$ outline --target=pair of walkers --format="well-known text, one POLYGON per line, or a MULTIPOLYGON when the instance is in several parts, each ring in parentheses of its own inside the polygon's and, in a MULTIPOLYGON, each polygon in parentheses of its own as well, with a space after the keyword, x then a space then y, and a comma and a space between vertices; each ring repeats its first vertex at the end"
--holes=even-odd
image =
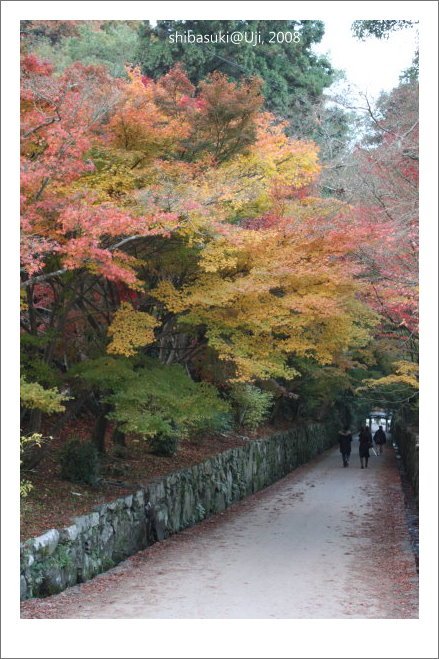
MULTIPOLYGON (((369 450, 373 447, 372 436, 370 428, 367 425, 360 428, 359 437, 359 452, 361 469, 368 468, 368 463, 370 455, 369 450)), ((342 455, 343 467, 348 467, 351 451, 351 447, 353 438, 349 426, 345 426, 339 433, 340 454, 342 455)), ((377 446, 379 446, 380 454, 383 452, 383 446, 386 441, 386 436, 381 426, 380 426, 374 437, 377 446)))

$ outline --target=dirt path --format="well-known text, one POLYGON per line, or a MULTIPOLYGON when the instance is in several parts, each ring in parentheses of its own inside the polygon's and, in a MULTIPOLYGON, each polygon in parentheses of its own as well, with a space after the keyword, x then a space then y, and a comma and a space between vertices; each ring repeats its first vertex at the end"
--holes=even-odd
POLYGON ((299 618, 418 618, 417 571, 406 525, 401 485, 394 452, 389 446, 383 456, 371 457, 368 469, 360 470, 356 441, 349 468, 342 468, 338 449, 331 449, 269 488, 230 508, 226 512, 138 553, 109 572, 51 598, 22 603, 22 618, 195 618, 199 619, 232 618, 294 619, 299 618))

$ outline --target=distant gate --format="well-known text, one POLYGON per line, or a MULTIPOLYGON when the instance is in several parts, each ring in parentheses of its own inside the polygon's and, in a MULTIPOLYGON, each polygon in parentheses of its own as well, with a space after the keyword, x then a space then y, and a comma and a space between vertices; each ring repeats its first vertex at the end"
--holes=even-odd
POLYGON ((391 421, 392 417, 392 413, 388 411, 380 409, 375 409, 371 411, 366 419, 366 423, 372 430, 372 426, 377 426, 382 425, 385 431, 388 432, 390 429, 391 421))

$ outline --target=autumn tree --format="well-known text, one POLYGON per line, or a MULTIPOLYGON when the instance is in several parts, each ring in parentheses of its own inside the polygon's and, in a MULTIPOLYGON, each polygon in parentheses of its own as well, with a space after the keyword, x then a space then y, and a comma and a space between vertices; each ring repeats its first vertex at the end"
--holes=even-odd
POLYGON ((374 106, 365 96, 363 110, 366 121, 366 131, 344 167, 340 167, 338 178, 334 176, 332 185, 343 192, 342 197, 353 205, 351 224, 357 232, 358 241, 355 257, 362 268, 361 277, 366 286, 364 299, 380 316, 381 320, 376 337, 376 358, 382 362, 378 352, 391 357, 375 375, 376 387, 372 385, 372 378, 358 389, 363 397, 369 396, 372 404, 384 401, 393 409, 395 405, 416 404, 417 388, 408 385, 404 375, 418 363, 418 259, 419 255, 418 210, 419 202, 418 193, 419 161, 418 86, 416 81, 402 83, 388 94, 383 94, 374 106))
MULTIPOLYGON (((32 55, 23 57, 22 90, 22 284, 26 294, 22 317, 26 369, 51 377, 51 372, 66 373, 70 387, 77 386, 68 373, 75 362, 100 360, 105 350, 116 359, 155 358, 157 376, 168 392, 169 367, 195 381, 208 381, 228 395, 237 383, 259 384, 274 382, 280 391, 300 376, 297 360, 344 369, 351 365, 350 350, 365 347, 376 318, 359 300, 363 288, 352 253, 354 236, 346 234, 346 209, 339 202, 317 198, 314 185, 320 170, 316 145, 287 137, 287 125, 262 109, 261 82, 256 78, 235 82, 216 72, 194 87, 180 65, 155 82, 129 66, 126 80, 114 81, 102 67, 74 65, 58 75, 32 55), (211 359, 213 374, 199 366, 211 359)), ((98 394, 96 415, 101 431, 110 415, 131 432, 141 392, 147 392, 148 369, 144 370, 145 383, 124 372, 125 384, 118 392, 98 394)), ((174 409, 167 426, 151 425, 154 434, 190 424, 183 409, 174 409)), ((145 409, 135 424, 140 434, 146 434, 145 409)), ((196 387, 193 398, 180 405, 199 409, 196 387)))
POLYGON ((416 360, 418 328, 418 189, 419 166, 418 147, 419 134, 418 115, 418 94, 417 83, 402 84, 389 95, 382 98, 376 110, 370 109, 371 131, 355 155, 356 163, 356 200, 362 204, 359 210, 359 221, 364 226, 372 224, 375 240, 364 249, 359 245, 359 252, 369 270, 372 301, 391 328, 407 338, 407 350, 416 360))
POLYGON ((288 133, 296 138, 314 139, 323 146, 326 139, 322 129, 333 133, 337 131, 346 143, 349 127, 344 114, 335 115, 324 103, 324 92, 334 81, 338 75, 326 57, 316 55, 311 46, 320 42, 324 33, 323 21, 307 20, 303 21, 251 20, 230 21, 222 20, 183 21, 161 20, 153 26, 146 20, 139 30, 139 47, 136 61, 147 76, 157 78, 165 74, 177 63, 183 64, 192 83, 196 85, 214 72, 223 73, 230 81, 258 76, 262 81, 262 92, 267 110, 286 120, 288 133), (205 39, 220 34, 231 34, 235 31, 248 36, 238 46, 232 42, 202 43, 192 43, 169 37, 176 34, 185 35, 191 33, 205 39), (255 47, 251 42, 251 34, 261 41, 255 47))
MULTIPOLYGON (((41 374, 57 361, 58 369, 102 346, 108 324, 120 301, 115 284, 136 288, 140 283, 135 270, 138 261, 119 248, 128 242, 144 237, 168 236, 179 225, 179 215, 168 210, 170 204, 148 203, 146 213, 133 192, 145 184, 140 173, 148 172, 149 183, 157 168, 150 163, 162 155, 176 158, 187 150, 182 141, 193 131, 209 144, 216 145, 216 154, 239 151, 250 140, 253 109, 248 113, 241 99, 242 121, 236 109, 233 117, 224 117, 220 134, 214 134, 208 119, 201 124, 197 114, 203 106, 209 115, 216 100, 201 102, 198 108, 189 107, 182 97, 193 89, 188 80, 179 87, 180 71, 166 77, 160 84, 148 87, 134 71, 125 87, 114 85, 103 69, 76 65, 55 77, 50 66, 31 55, 23 57, 22 86, 22 262, 23 286, 26 292, 22 323, 25 334, 24 365, 41 374), (235 121, 242 128, 243 138, 236 131, 235 121), (181 104, 184 113, 177 112, 176 104, 181 104)), ((113 323, 112 330, 117 344, 117 326, 113 323)), ((145 325, 148 316, 143 313, 141 327, 145 325)), ((158 324, 151 317, 150 328, 158 324)), ((254 102, 250 96, 248 107, 254 102)))
MULTIPOLYGON (((120 91, 103 69, 75 65, 60 76, 53 76, 50 65, 41 62, 32 55, 25 55, 22 62, 22 159, 21 163, 22 239, 21 253, 23 286, 25 294, 22 322, 26 348, 24 366, 29 365, 35 371, 46 372, 55 361, 59 370, 68 367, 69 360, 76 360, 90 338, 92 343, 105 336, 105 328, 114 309, 114 297, 110 282, 123 281, 132 285, 136 280, 132 259, 118 249, 118 241, 129 232, 161 232, 151 226, 151 216, 142 218, 110 203, 101 203, 94 193, 78 183, 82 177, 96 168, 87 155, 93 144, 103 140, 102 128, 118 101, 120 91), (65 341, 66 331, 71 335, 71 341, 65 341)), ((35 422, 35 430, 40 425, 37 412, 35 422)))
POLYGON ((327 106, 324 92, 340 74, 332 68, 328 59, 313 52, 312 46, 320 41, 325 30, 322 21, 160 21, 153 27, 146 21, 23 21, 21 32, 23 48, 52 63, 57 73, 74 63, 104 65, 111 75, 125 78, 127 62, 134 67, 140 65, 147 77, 159 79, 177 64, 182 63, 192 83, 196 85, 216 71, 235 81, 256 76, 262 80, 265 108, 287 120, 289 133, 297 138, 314 139, 320 146, 322 160, 332 159, 333 150, 343 148, 349 138, 349 116, 337 109, 327 106), (231 43, 199 44, 172 42, 169 38, 177 30, 184 34, 191 30, 202 36, 239 32, 247 35, 247 40, 237 46, 231 43), (253 34, 259 42, 256 47, 250 43, 253 34))

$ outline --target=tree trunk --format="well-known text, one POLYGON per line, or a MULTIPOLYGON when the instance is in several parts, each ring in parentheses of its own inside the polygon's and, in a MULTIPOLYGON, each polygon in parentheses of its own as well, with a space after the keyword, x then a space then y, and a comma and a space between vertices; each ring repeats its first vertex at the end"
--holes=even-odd
POLYGON ((92 436, 92 440, 101 454, 105 454, 105 437, 106 431, 108 424, 108 420, 105 415, 109 412, 108 406, 104 406, 101 411, 96 420, 94 431, 92 436))
POLYGON ((29 425, 29 430, 28 434, 39 433, 41 429, 42 418, 42 414, 41 410, 35 409, 31 410, 29 425))
POLYGON ((112 436, 112 440, 115 445, 126 447, 126 437, 125 433, 120 430, 116 427, 113 432, 112 436))

